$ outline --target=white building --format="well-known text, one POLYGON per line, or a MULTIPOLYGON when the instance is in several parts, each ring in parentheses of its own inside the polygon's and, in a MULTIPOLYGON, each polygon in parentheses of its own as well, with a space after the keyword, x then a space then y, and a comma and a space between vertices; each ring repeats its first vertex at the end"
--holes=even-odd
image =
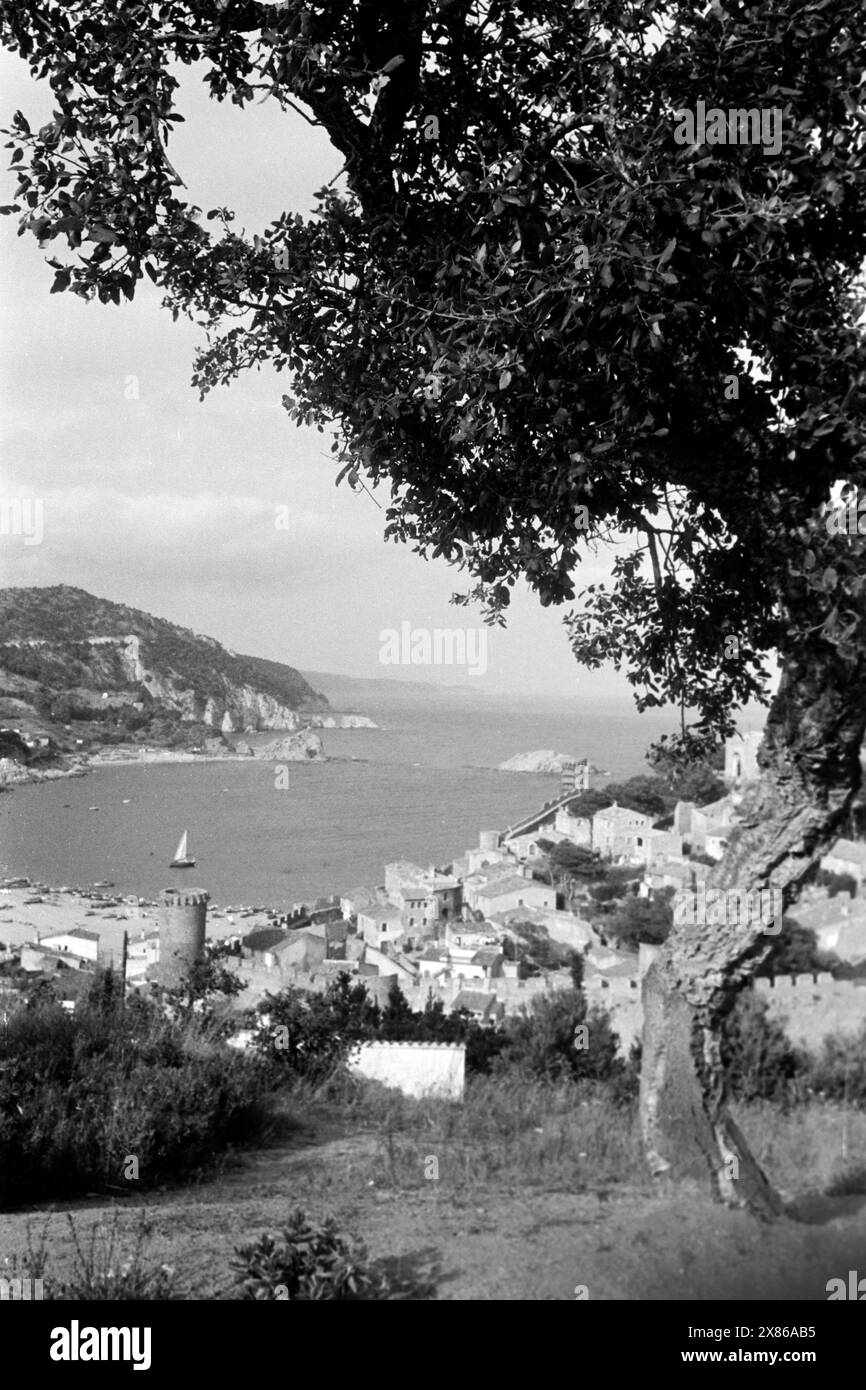
POLYGON ((524 877, 513 875, 499 880, 477 890, 475 894, 475 905, 486 917, 520 907, 556 908, 556 896, 555 889, 524 877))
POLYGON ((41 937, 38 943, 39 947, 44 947, 56 952, 68 953, 94 963, 98 960, 100 938, 98 934, 83 928, 75 928, 68 931, 41 937))
POLYGON ((648 833, 652 828, 652 817, 615 804, 595 813, 592 820, 592 848, 605 857, 613 860, 622 859, 633 862, 646 861, 650 852, 650 838, 648 833))
POLYGON ((572 815, 567 808, 563 807, 557 811, 554 823, 554 829, 572 843, 579 846, 591 847, 592 842, 592 822, 589 818, 572 815))
POLYGON ((400 909, 389 903, 372 905, 358 912, 357 917, 358 932, 369 946, 379 949, 386 945, 391 945, 401 941, 405 933, 405 929, 400 909))

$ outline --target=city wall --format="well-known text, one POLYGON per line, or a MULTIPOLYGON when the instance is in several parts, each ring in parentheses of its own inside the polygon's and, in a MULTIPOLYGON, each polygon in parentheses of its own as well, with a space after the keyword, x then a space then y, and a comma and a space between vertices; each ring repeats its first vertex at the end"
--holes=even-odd
POLYGON ((461 1045, 404 1042, 372 1042, 361 1044, 350 1056, 349 1067, 354 1073, 399 1089, 403 1094, 417 1098, 428 1096, 457 1101, 462 1100, 465 1086, 465 1047, 461 1045))

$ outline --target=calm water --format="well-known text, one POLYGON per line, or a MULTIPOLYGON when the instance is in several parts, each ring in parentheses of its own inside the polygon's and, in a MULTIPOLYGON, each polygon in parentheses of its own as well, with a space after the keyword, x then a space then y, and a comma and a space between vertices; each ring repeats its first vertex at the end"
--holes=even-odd
POLYGON ((369 703, 364 710, 384 725, 380 730, 323 730, 325 749, 335 762, 289 765, 289 788, 275 789, 275 764, 234 762, 104 768, 83 778, 19 788, 0 799, 0 859, 6 871, 53 884, 84 885, 107 878, 122 891, 150 897, 172 882, 205 887, 219 903, 282 905, 383 880, 383 864, 401 858, 442 865, 477 840, 479 828, 503 828, 554 795, 559 785, 554 778, 497 773, 494 766, 512 755, 543 747, 587 757, 616 777, 646 770, 642 758, 649 743, 672 726, 669 717, 583 713, 571 708, 519 709, 500 704, 484 708, 376 709, 369 703), (181 829, 188 828, 197 869, 183 873, 168 869, 181 829))

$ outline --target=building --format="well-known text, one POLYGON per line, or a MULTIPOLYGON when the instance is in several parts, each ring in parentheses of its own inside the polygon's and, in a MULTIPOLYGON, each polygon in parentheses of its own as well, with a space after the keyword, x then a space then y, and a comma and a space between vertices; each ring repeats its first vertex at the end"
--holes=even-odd
POLYGON ((275 957, 266 965, 266 958, 272 951, 273 947, 287 938, 288 934, 285 929, 277 927, 259 928, 245 936, 241 943, 241 955, 243 959, 251 960, 267 968, 274 968, 276 961, 275 957))
POLYGON ((69 931, 43 936, 38 943, 38 947, 55 953, 68 954, 96 965, 98 959, 100 934, 81 928, 75 928, 69 931))
POLYGON ((682 856, 668 856, 655 860, 649 864, 639 887, 639 896, 650 897, 656 892, 669 888, 694 891, 699 885, 706 882, 710 872, 710 866, 698 860, 691 860, 682 856))
POLYGON ((858 887, 866 881, 866 843, 840 838, 833 844, 831 848, 820 860, 820 867, 830 873, 852 877, 858 887))
POLYGON ((786 915, 786 921, 791 921, 802 928, 813 932, 820 949, 836 954, 840 959, 856 965, 866 958, 866 900, 841 893, 832 897, 826 896, 794 904, 786 915))
POLYGON ((562 796, 577 794, 589 790, 590 784, 590 766, 587 759, 581 761, 573 760, 565 761, 562 765, 560 792, 562 796))
POLYGON ((191 969, 203 957, 206 933, 206 917, 209 895, 202 889, 184 890, 169 887, 162 892, 158 974, 159 983, 168 988, 176 988, 183 984, 191 969))
POLYGON ((516 835, 507 842, 512 853, 511 862, 515 869, 519 869, 520 863, 544 859, 546 852, 540 842, 555 844, 570 841, 570 837, 552 828, 552 825, 545 825, 536 831, 522 835, 516 835))
POLYGON ((743 734, 737 733, 725 741, 724 781, 733 788, 737 789, 760 779, 760 770, 757 760, 758 751, 763 740, 763 731, 753 731, 743 734))
POLYGON ((426 870, 407 861, 399 861, 385 866, 385 889, 388 901, 406 913, 406 925, 413 929, 431 925, 439 920, 447 920, 459 916, 462 902, 462 886, 458 878, 438 872, 432 865, 426 870))
POLYGON ((557 811, 554 823, 554 830, 573 844, 589 848, 592 843, 592 821, 587 817, 576 816, 572 814, 568 807, 562 807, 557 811))
POLYGON ((650 851, 650 838, 647 833, 652 829, 652 817, 615 804, 597 812, 592 817, 592 848, 605 857, 614 860, 646 861, 650 851))
MULTIPOLYGON (((352 917, 357 915, 359 911, 372 905, 380 900, 380 895, 374 890, 364 887, 359 887, 340 897, 339 903, 343 918, 347 920, 352 917)), ((381 896, 384 897, 384 890, 381 896)))
POLYGON ((371 905, 357 913, 358 933, 369 946, 379 949, 402 941, 406 933, 401 909, 389 903, 371 905))
POLYGON ((522 922, 544 927, 551 940, 570 949, 582 951, 597 939, 591 924, 573 913, 553 908, 524 908, 491 914, 490 922, 496 929, 510 937, 515 925, 522 922))
POLYGON ((495 994, 462 989, 456 996, 449 1011, 451 1013, 468 1012, 474 1021, 485 1026, 495 1026, 504 1016, 505 1010, 503 1005, 499 1003, 495 994))
POLYGON ((368 945, 365 950, 364 958, 361 968, 366 975, 373 967, 381 978, 396 979, 401 988, 414 986, 419 978, 419 970, 417 964, 400 952, 386 953, 368 945))
POLYGON ((518 861, 510 848, 498 848, 493 849, 479 847, 467 850, 461 861, 464 870, 463 878, 475 874, 490 866, 503 864, 512 866, 512 870, 517 867, 518 861))
POLYGON ((522 907, 556 908, 556 893, 554 888, 537 882, 529 878, 516 875, 510 875, 477 889, 474 895, 476 909, 481 911, 486 918, 498 913, 506 912, 510 909, 522 907))
POLYGON ((306 971, 322 965, 327 956, 327 944, 324 932, 305 929, 287 935, 282 941, 276 943, 262 955, 262 962, 267 969, 276 969, 283 973, 294 971, 306 971))
MULTIPOLYGON (((682 844, 676 853, 681 853, 684 846, 691 853, 713 853, 713 849, 707 849, 707 838, 713 838, 720 844, 725 845, 734 822, 734 801, 729 795, 698 808, 693 802, 678 801, 673 814, 673 830, 680 837, 682 844)), ((720 858, 721 852, 714 856, 720 858)))

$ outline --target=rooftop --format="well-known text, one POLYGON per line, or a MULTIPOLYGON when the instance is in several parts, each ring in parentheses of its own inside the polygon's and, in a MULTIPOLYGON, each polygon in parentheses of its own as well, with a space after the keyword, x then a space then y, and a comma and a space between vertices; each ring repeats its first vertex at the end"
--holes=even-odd
POLYGON ((480 889, 480 896, 491 898, 507 895, 516 891, 526 890, 528 888, 538 888, 543 889, 544 885, 518 875, 509 875, 508 877, 494 881, 480 889))
POLYGON ((652 817, 625 807, 621 807, 616 802, 610 806, 595 812, 592 818, 593 822, 604 820, 611 820, 617 822, 627 821, 631 824, 636 823, 644 823, 648 826, 652 824, 652 817))
POLYGON ((64 937, 74 937, 82 940, 99 941, 100 937, 99 934, 83 928, 76 927, 72 929, 53 932, 41 939, 42 942, 46 942, 64 937))
POLYGON ((367 908, 359 911, 358 916, 367 918, 376 922, 394 921, 398 922, 402 921, 400 909, 390 904, 372 904, 367 908))
POLYGON ((469 991, 465 990, 459 992, 454 1001, 452 1007, 454 1012, 464 1009, 471 1012, 486 1012, 497 1004, 497 995, 478 991, 469 991))
POLYGON ((840 838, 833 844, 828 853, 835 857, 848 859, 859 866, 862 870, 866 871, 866 843, 840 838))
POLYGON ((245 936, 242 941, 243 947, 253 951, 267 951, 275 945, 288 939, 286 931, 282 929, 272 928, 261 928, 245 936))

